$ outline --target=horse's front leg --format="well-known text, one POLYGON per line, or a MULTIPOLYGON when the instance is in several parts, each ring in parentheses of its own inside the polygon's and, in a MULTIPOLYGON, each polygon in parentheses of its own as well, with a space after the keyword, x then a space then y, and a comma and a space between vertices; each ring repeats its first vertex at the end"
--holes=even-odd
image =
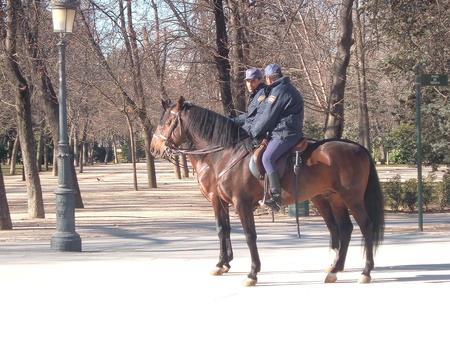
POLYGON ((216 226, 219 239, 220 247, 219 260, 215 268, 211 272, 212 275, 221 275, 224 273, 228 272, 231 266, 229 264, 233 258, 233 254, 230 237, 230 231, 231 231, 229 215, 229 208, 227 203, 222 200, 218 197, 212 198, 212 203, 215 215, 216 221, 216 226))
POLYGON ((249 248, 251 256, 252 263, 250 273, 249 272, 248 277, 244 282, 244 286, 252 286, 256 285, 257 281, 257 273, 260 272, 261 265, 257 248, 256 241, 257 238, 252 204, 246 201, 239 201, 236 205, 236 210, 239 215, 243 228, 246 238, 247 244, 249 248))

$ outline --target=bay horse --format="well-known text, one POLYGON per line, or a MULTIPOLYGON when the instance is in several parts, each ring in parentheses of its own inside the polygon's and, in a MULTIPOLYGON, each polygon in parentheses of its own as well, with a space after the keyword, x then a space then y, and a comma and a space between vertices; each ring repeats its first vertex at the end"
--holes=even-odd
MULTIPOLYGON (((210 110, 186 102, 181 96, 173 106, 163 102, 164 110, 151 143, 151 151, 154 156, 168 159, 175 154, 183 153, 187 154, 196 171, 201 190, 214 209, 220 245, 219 261, 216 266, 215 275, 228 272, 233 255, 230 238, 229 205, 234 206, 242 224, 251 257, 251 269, 243 285, 250 286, 256 285, 261 266, 256 241, 257 237, 253 212, 264 195, 263 182, 254 177, 249 170, 249 163, 252 152, 252 142, 244 130, 227 118, 210 110), (181 147, 187 145, 187 150, 181 147)), ((319 141, 311 146, 304 152, 298 180, 298 201, 312 200, 326 224, 331 236, 330 244, 336 255, 325 279, 326 284, 337 281, 337 272, 343 271, 347 252, 353 227, 349 214, 351 213, 358 224, 364 239, 365 265, 359 280, 360 283, 369 283, 371 279, 371 271, 374 267, 374 251, 383 240, 384 228, 384 208, 383 197, 373 159, 367 150, 359 144, 349 141, 332 139, 319 141)), ((295 176, 293 170, 287 170, 281 180, 282 188, 282 199, 285 204, 295 203, 295 176)))

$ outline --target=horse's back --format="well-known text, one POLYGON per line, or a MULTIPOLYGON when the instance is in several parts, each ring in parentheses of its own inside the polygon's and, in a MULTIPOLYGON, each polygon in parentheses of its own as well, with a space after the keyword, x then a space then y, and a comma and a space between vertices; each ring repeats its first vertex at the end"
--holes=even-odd
POLYGON ((352 190, 356 187, 361 187, 360 193, 364 193, 368 179, 370 170, 370 155, 366 149, 360 145, 356 143, 344 140, 331 140, 323 142, 312 151, 306 161, 307 166, 313 171, 317 168, 323 168, 320 171, 323 176, 327 176, 331 184, 336 190, 347 191, 352 190))
POLYGON ((365 162, 364 159, 370 160, 370 155, 364 147, 354 142, 345 140, 337 140, 333 139, 331 140, 325 140, 319 141, 310 145, 311 148, 306 155, 306 159, 310 164, 321 163, 332 166, 346 163, 351 166, 352 162, 353 161, 357 160, 365 162))

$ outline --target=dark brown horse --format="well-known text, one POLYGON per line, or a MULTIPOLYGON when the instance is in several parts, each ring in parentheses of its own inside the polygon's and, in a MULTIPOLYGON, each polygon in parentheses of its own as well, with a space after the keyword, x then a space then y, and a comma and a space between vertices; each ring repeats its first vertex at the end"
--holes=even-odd
MULTIPOLYGON (((220 274, 228 271, 233 256, 230 238, 229 205, 234 206, 240 218, 250 252, 252 264, 245 285, 250 286, 256 284, 261 265, 256 243, 256 232, 253 211, 264 194, 263 184, 250 173, 249 166, 251 143, 244 130, 225 117, 206 109, 187 103, 181 96, 177 103, 165 109, 151 144, 151 151, 156 156, 168 157, 178 152, 189 154, 190 160, 196 169, 201 190, 213 206, 219 232, 220 250, 219 260, 215 273, 220 274), (181 149, 184 144, 188 149, 181 149)), ((377 174, 372 158, 365 148, 353 142, 337 140, 324 140, 311 145, 304 153, 298 183, 298 201, 312 200, 325 220, 331 236, 331 246, 336 252, 336 257, 324 282, 335 282, 337 278, 336 273, 343 270, 348 247, 353 227, 349 214, 350 210, 362 232, 365 244, 366 263, 359 281, 366 284, 371 281, 370 273, 374 266, 373 256, 374 250, 383 239, 384 225, 383 199, 377 174)), ((282 199, 287 204, 294 203, 295 177, 292 170, 287 170, 282 179, 282 199)))

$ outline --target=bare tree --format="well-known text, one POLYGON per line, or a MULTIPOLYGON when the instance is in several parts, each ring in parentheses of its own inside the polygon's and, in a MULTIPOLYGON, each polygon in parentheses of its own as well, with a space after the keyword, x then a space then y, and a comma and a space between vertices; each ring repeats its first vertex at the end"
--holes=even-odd
POLYGON ((215 46, 211 45, 206 39, 206 41, 200 36, 194 32, 188 19, 186 11, 182 12, 175 4, 172 0, 164 0, 170 8, 177 19, 178 23, 185 32, 198 48, 207 52, 214 61, 217 70, 220 94, 220 98, 223 108, 225 114, 230 115, 235 115, 230 80, 231 80, 229 56, 228 37, 223 4, 223 0, 208 0, 208 4, 210 4, 214 16, 215 36, 215 46))
MULTIPOLYGON (((39 0, 27 0, 27 9, 22 11, 23 18, 21 27, 26 43, 26 52, 32 61, 31 70, 32 78, 36 88, 39 99, 39 104, 44 112, 47 124, 51 132, 55 151, 53 155, 57 155, 58 144, 59 140, 59 107, 58 98, 51 79, 48 73, 45 61, 46 56, 39 42, 39 23, 43 17, 42 12, 42 2, 39 0)), ((75 208, 84 208, 84 206, 81 195, 74 163, 71 161, 69 167, 71 173, 73 188, 75 192, 75 208)), ((54 156, 53 165, 53 174, 57 175, 57 156, 54 156)))
POLYGON ((21 8, 21 1, 15 0, 8 0, 7 5, 6 24, 0 21, 0 27, 6 27, 6 34, 0 34, 5 37, 3 41, 4 47, 3 58, 5 71, 8 78, 15 90, 16 115, 18 132, 22 151, 28 198, 28 213, 30 218, 44 218, 45 214, 41 186, 39 175, 36 163, 36 159, 35 144, 32 123, 31 93, 30 86, 21 69, 19 64, 17 46, 17 37, 19 12, 21 8))
POLYGON ((333 67, 333 80, 330 95, 329 107, 326 118, 325 127, 325 138, 341 138, 342 136, 344 125, 344 100, 347 75, 347 69, 350 59, 350 49, 353 43, 352 35, 353 27, 352 14, 353 0, 343 0, 341 4, 340 15, 340 23, 341 37, 339 41, 333 67))
MULTIPOLYGON (((126 104, 126 112, 134 115, 138 117, 141 123, 144 136, 148 180, 149 188, 157 188, 156 177, 154 163, 154 159, 150 152, 150 146, 153 130, 152 124, 146 110, 145 96, 143 94, 143 88, 141 72, 141 63, 137 43, 137 38, 133 27, 131 1, 127 1, 127 14, 125 11, 123 0, 119 0, 119 10, 118 21, 113 21, 114 24, 120 27, 126 49, 126 56, 129 61, 129 65, 132 76, 133 90, 136 98, 135 101, 119 81, 108 62, 91 30, 92 29, 84 13, 81 13, 81 17, 84 24, 88 39, 103 67, 113 81, 115 87, 122 97, 126 104), (128 24, 125 23, 128 18, 128 24)), ((118 102, 117 107, 122 106, 118 102)))

